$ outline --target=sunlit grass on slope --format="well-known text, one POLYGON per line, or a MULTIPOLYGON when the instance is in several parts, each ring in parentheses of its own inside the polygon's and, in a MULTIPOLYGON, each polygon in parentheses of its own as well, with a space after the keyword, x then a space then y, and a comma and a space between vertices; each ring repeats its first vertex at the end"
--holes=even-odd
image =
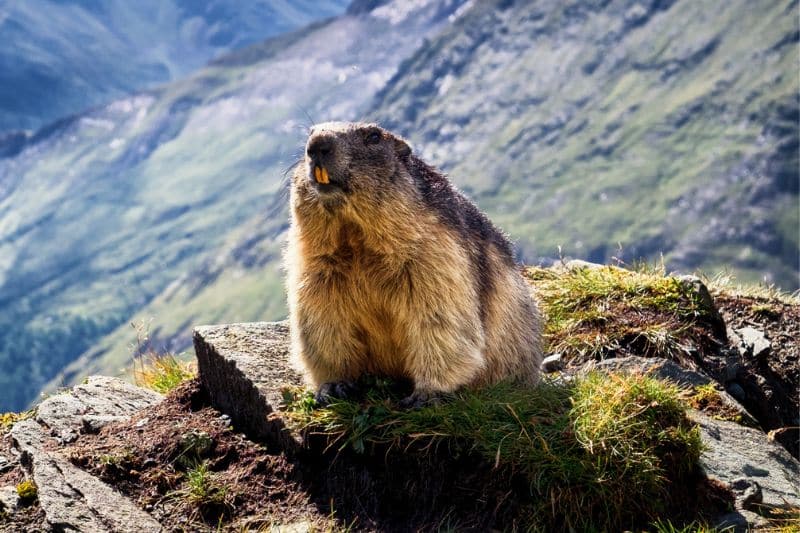
POLYGON ((338 401, 317 410, 312 395, 302 389, 286 390, 288 420, 297 428, 327 436, 331 445, 363 452, 377 446, 401 449, 431 450, 441 445, 476 453, 502 472, 520 475, 528 481, 532 496, 525 509, 530 527, 560 527, 613 529, 657 515, 670 505, 676 487, 690 476, 702 448, 698 429, 687 419, 678 388, 644 376, 613 376, 591 374, 568 383, 544 383, 530 389, 505 383, 479 390, 458 392, 450 401, 413 410, 398 410, 390 393, 380 386, 370 391, 364 402, 338 401))
POLYGON ((631 354, 680 360, 687 357, 693 348, 707 341, 713 310, 708 308, 691 285, 676 277, 668 276, 659 268, 648 267, 632 270, 611 266, 563 266, 553 268, 529 267, 525 274, 541 303, 542 310, 546 316, 545 336, 549 346, 548 351, 561 353, 566 362, 582 362, 587 360, 631 354))

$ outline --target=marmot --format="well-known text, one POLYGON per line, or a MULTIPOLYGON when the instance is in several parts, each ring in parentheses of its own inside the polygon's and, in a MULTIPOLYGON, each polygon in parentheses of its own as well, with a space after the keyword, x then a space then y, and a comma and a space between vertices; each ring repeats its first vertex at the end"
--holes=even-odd
POLYGON ((536 382, 542 357, 542 318, 514 259, 511 244, 477 207, 453 187, 446 177, 414 155, 406 140, 374 124, 330 122, 314 126, 307 141, 305 157, 293 174, 291 190, 292 217, 286 256, 293 362, 318 390, 318 399, 342 396, 361 374, 412 379, 415 391, 402 403, 416 406, 439 394, 507 379, 536 382))

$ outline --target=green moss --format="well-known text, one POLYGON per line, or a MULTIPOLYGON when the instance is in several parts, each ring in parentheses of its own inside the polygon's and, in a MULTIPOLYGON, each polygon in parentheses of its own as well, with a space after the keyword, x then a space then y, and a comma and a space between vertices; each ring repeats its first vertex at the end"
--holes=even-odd
POLYGON ((781 314, 780 310, 773 305, 767 303, 762 304, 758 304, 752 305, 750 309, 752 313, 762 318, 768 319, 775 320, 779 318, 781 314))
POLYGON ((695 387, 691 394, 687 398, 688 405, 695 409, 700 410, 705 412, 715 419, 732 421, 741 424, 745 421, 742 415, 738 410, 724 402, 713 383, 709 383, 695 387))
POLYGON ((310 393, 300 389, 286 389, 289 422, 296 428, 323 434, 338 448, 366 452, 377 446, 405 448, 414 443, 419 450, 434 449, 440 444, 474 451, 503 472, 514 472, 527 478, 532 496, 528 508, 531 527, 557 527, 613 529, 647 516, 655 516, 670 505, 669 482, 683 479, 692 471, 701 453, 699 430, 687 420, 678 388, 646 377, 591 374, 567 384, 544 383, 531 389, 503 383, 480 390, 459 392, 449 402, 413 410, 398 410, 386 388, 373 388, 363 403, 341 401, 316 410, 310 393))

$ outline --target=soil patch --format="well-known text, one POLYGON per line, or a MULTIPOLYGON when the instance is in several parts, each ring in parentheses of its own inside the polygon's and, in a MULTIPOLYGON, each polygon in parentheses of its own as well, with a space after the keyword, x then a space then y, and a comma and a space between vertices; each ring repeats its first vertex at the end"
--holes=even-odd
POLYGON ((209 406, 207 396, 195 379, 182 385, 155 408, 139 413, 129 421, 108 426, 95 435, 86 435, 64 450, 73 463, 85 469, 116 488, 154 516, 168 530, 216 531, 220 523, 226 523, 229 527, 257 529, 301 520, 322 526, 330 522, 300 487, 302 472, 283 456, 268 453, 264 447, 250 441, 230 427, 227 418, 209 406))

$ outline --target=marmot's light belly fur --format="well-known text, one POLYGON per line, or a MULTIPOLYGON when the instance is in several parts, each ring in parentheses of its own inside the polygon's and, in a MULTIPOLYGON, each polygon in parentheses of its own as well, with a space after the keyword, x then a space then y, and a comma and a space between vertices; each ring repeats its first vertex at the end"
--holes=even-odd
POLYGON ((444 176, 413 155, 406 141, 372 124, 328 123, 314 126, 307 143, 305 160, 294 172, 291 195, 292 221, 286 256, 293 359, 313 385, 352 381, 365 373, 413 379, 416 397, 509 379, 532 382, 537 379, 542 356, 541 317, 513 258, 512 245, 471 202, 454 189, 444 176))

